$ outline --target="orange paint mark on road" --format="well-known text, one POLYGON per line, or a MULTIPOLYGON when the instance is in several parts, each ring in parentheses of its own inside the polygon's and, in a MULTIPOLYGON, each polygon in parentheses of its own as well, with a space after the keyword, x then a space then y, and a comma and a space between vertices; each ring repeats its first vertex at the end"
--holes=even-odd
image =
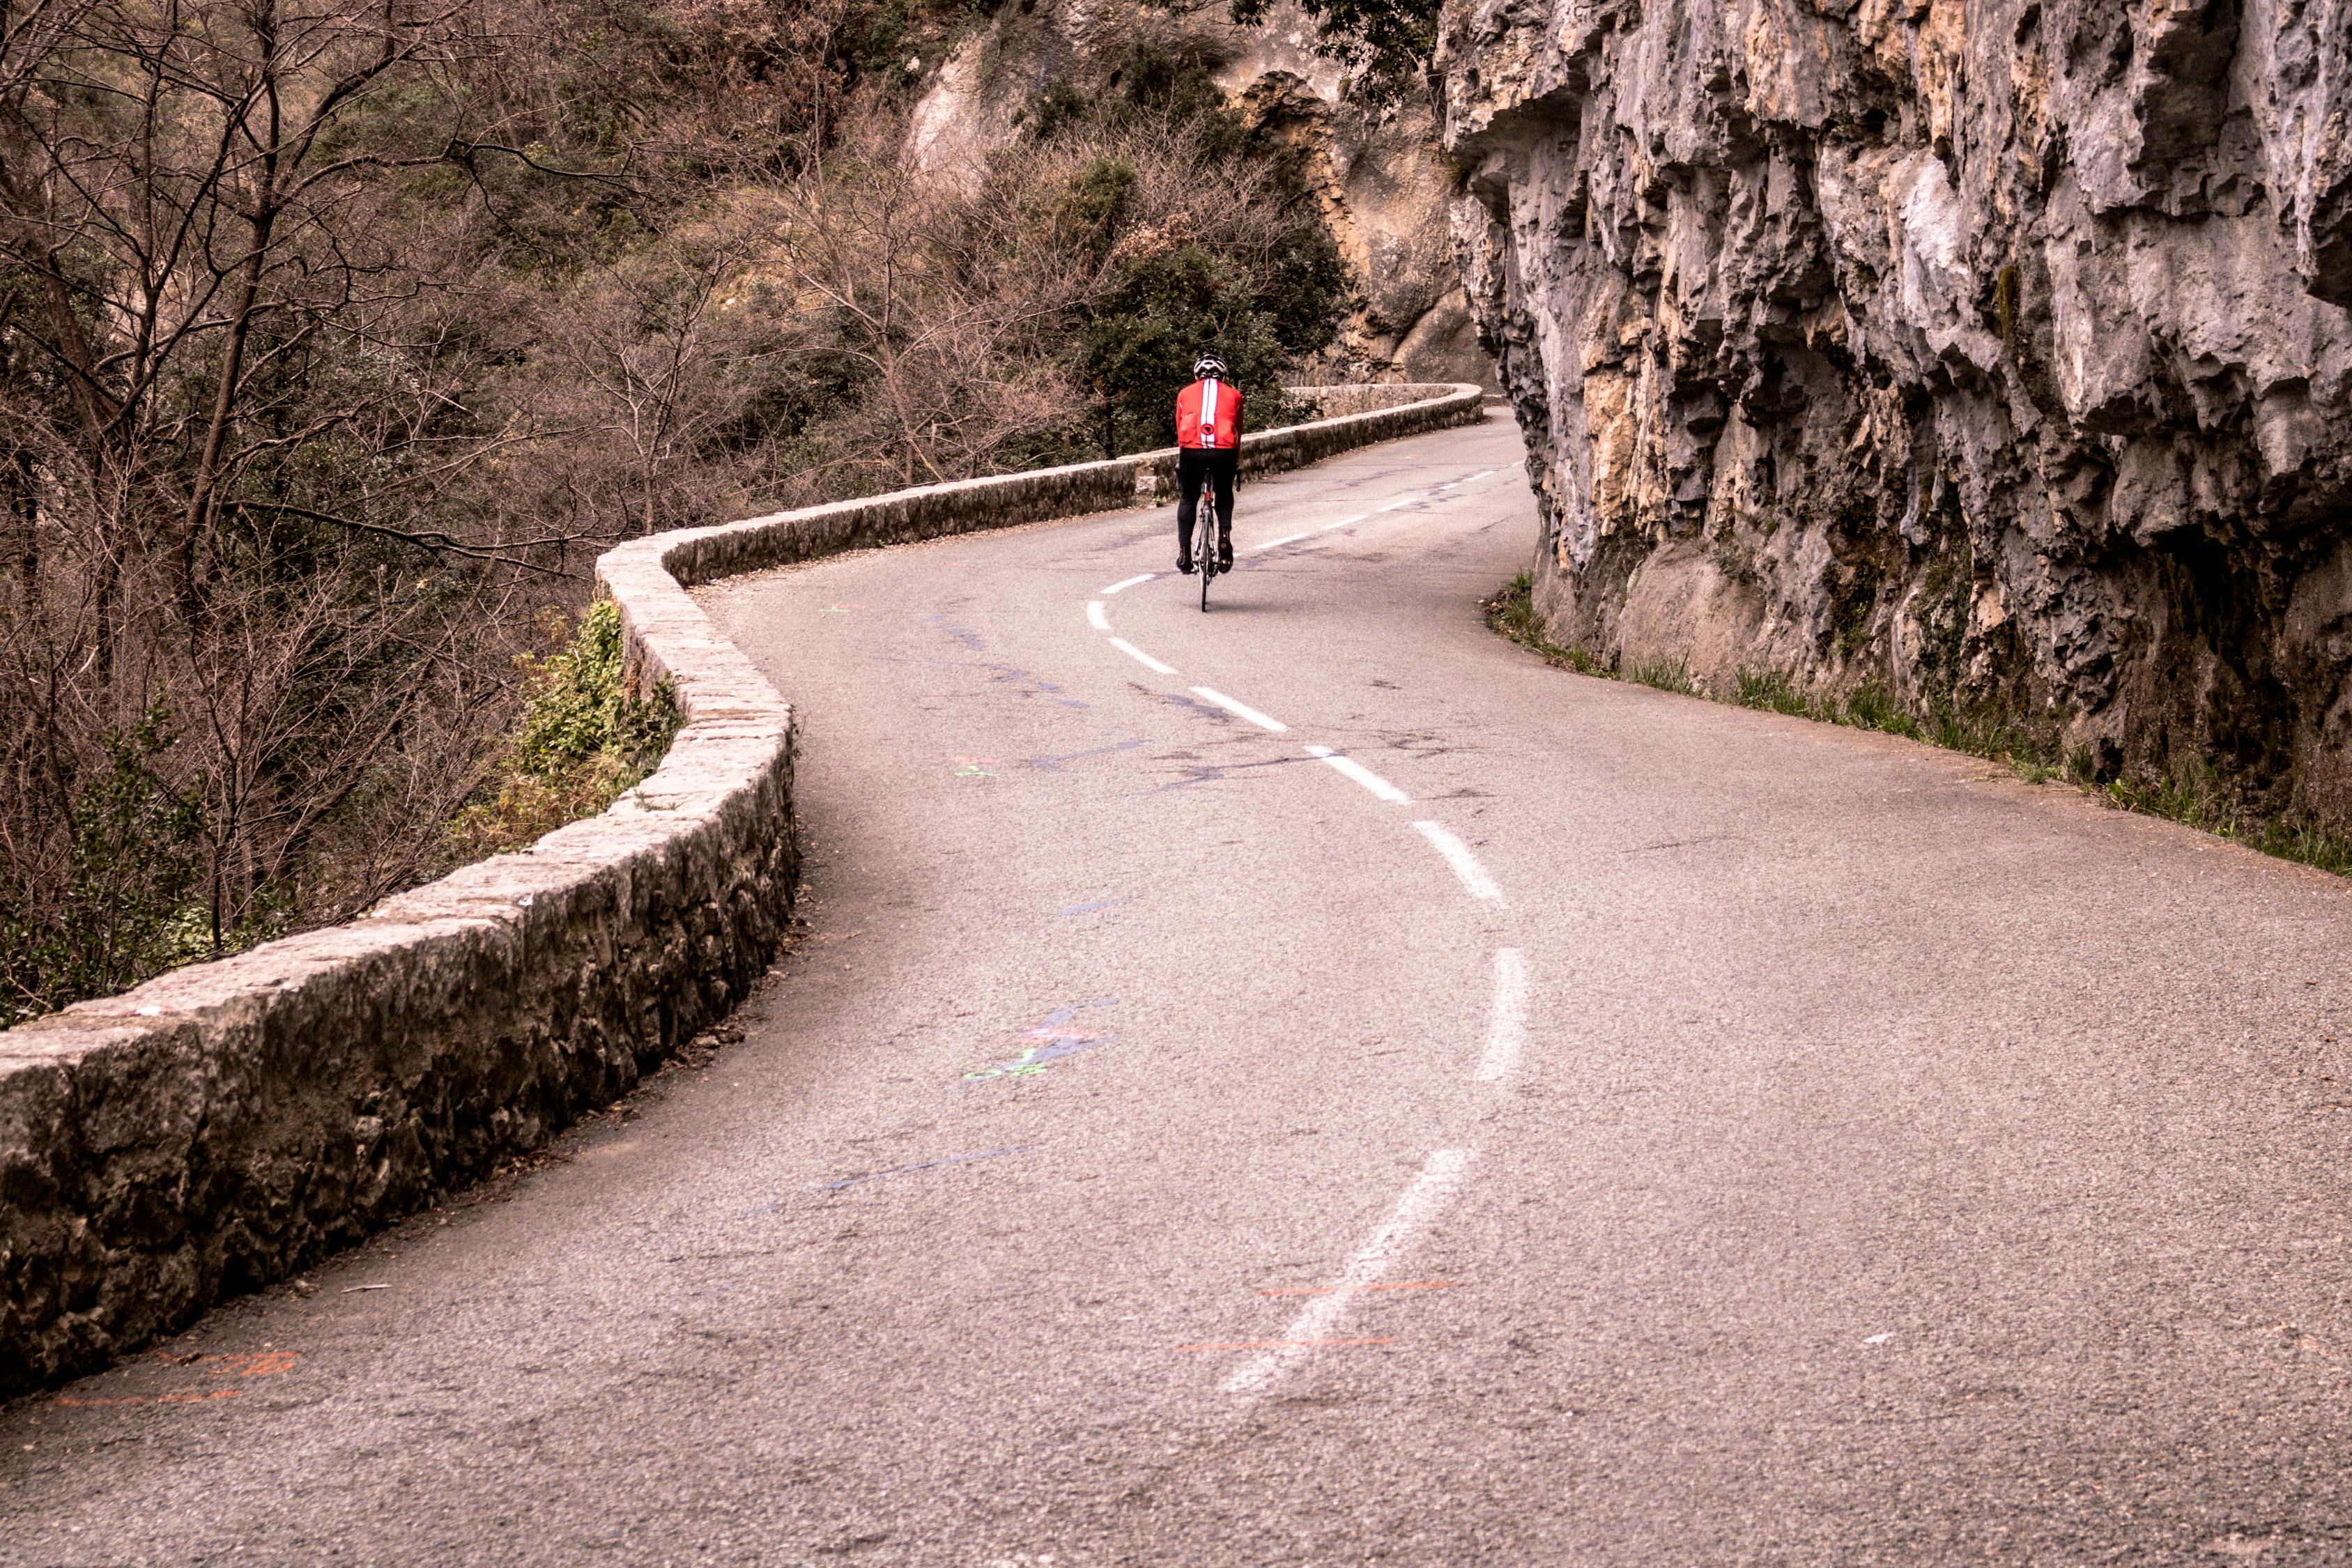
POLYGON ((1176 1348, 1185 1352, 1252 1350, 1303 1346, 1343 1346, 1391 1344, 1397 1342, 1393 1337, 1379 1338, 1338 1338, 1215 1342, 1184 1345, 1176 1348))
POLYGON ((1433 1289, 1452 1288, 1458 1282, 1439 1280, 1383 1283, 1343 1284, 1330 1286, 1264 1289, 1258 1293, 1270 1297, 1281 1297, 1386 1290, 1433 1289))
MULTIPOLYGON (((260 1352, 200 1355, 184 1359, 157 1351, 158 1358, 173 1366, 193 1365, 201 1361, 207 1378, 260 1378, 279 1375, 292 1369, 300 1361, 301 1352, 271 1350, 260 1352)), ((76 1408, 136 1405, 188 1404, 239 1397, 242 1391, 236 1388, 195 1388, 155 1394, 105 1396, 58 1395, 55 1404, 76 1408)))
POLYGON ((235 1389, 195 1390, 153 1395, 138 1395, 99 1397, 58 1396, 55 1402, 58 1405, 71 1407, 89 1407, 161 1404, 183 1404, 238 1397, 242 1391, 235 1389))

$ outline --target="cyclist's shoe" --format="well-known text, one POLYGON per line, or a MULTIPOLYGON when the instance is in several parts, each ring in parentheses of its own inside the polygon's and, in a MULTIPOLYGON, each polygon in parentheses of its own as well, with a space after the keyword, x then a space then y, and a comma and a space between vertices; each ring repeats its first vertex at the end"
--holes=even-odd
POLYGON ((1193 574, 1194 568, 1190 553, 1186 552, 1179 554, 1177 562, 1177 571, 1181 574, 1189 575, 1193 574))
POLYGON ((1233 569, 1234 552, 1231 540, 1228 538, 1221 540, 1218 552, 1218 568, 1220 572, 1229 572, 1233 569))

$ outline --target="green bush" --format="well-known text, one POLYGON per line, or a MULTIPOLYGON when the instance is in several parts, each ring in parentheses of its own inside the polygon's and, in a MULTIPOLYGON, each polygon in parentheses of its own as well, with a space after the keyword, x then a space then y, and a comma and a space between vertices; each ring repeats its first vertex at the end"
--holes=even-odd
POLYGON ((649 699, 632 696, 626 679, 619 609, 609 598, 593 603, 572 632, 559 618, 550 622, 551 638, 567 643, 551 655, 522 657, 529 689, 521 720, 504 755, 452 827, 452 859, 462 861, 522 847, 558 826, 604 810, 654 771, 683 721, 667 681, 657 685, 649 699))
POLYGON ((1215 352, 1245 393, 1245 429, 1286 423, 1297 412, 1281 392, 1289 367, 1333 343, 1354 298, 1346 262, 1307 192, 1289 149, 1248 127, 1241 116, 1223 107, 1223 96, 1205 65, 1179 59, 1161 45, 1147 41, 1131 48, 1118 70, 1117 96, 1097 103, 1057 81, 1031 101, 1031 132, 1042 142, 1092 121, 1117 131, 1165 125, 1202 165, 1247 168, 1255 200, 1279 205, 1279 232, 1260 251, 1240 253, 1217 237, 1229 227, 1199 212, 1156 230, 1134 213, 1139 174, 1124 157, 1098 156, 1073 175, 1052 209, 1056 236, 1106 271, 1077 326, 1078 372, 1100 400, 1107 446, 1114 452, 1161 447, 1174 441, 1173 404, 1201 351, 1215 352))
POLYGON ((1224 107, 1224 94, 1204 62, 1181 59, 1159 41, 1146 40, 1130 47, 1117 73, 1122 97, 1111 106, 1110 121, 1118 124, 1156 118, 1193 129, 1204 157, 1220 162, 1256 153, 1244 118, 1224 107))
POLYGON ((1109 255, 1117 224, 1126 216, 1139 178, 1133 163, 1115 156, 1096 157, 1076 174, 1055 206, 1055 230, 1063 244, 1087 251, 1098 263, 1109 255))
POLYGON ((1172 444, 1175 396, 1192 379, 1191 368, 1197 352, 1212 347, 1225 360, 1234 382, 1254 394, 1244 405, 1250 426, 1262 427, 1275 412, 1286 353, 1269 316, 1256 310, 1256 291, 1249 274, 1197 243, 1185 242, 1122 265, 1083 335, 1085 370, 1115 408, 1122 449, 1172 444))
POLYGON ((532 675, 531 692, 516 748, 520 766, 536 776, 552 779, 586 763, 610 759, 643 776, 653 768, 677 731, 679 717, 666 684, 651 700, 632 697, 625 680, 624 639, 618 608, 611 599, 597 599, 585 613, 568 649, 528 663, 532 675))
POLYGON ((1090 115, 1093 104, 1086 93, 1071 81, 1057 78, 1049 82, 1044 90, 1034 96, 1021 115, 1030 135, 1041 142, 1050 141, 1065 130, 1083 122, 1090 115))

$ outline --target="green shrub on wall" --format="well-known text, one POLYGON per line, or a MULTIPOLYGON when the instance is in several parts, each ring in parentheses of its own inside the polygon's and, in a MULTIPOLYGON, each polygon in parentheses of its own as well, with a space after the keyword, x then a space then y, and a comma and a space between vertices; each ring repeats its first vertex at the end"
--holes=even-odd
POLYGON ((666 681, 645 699, 629 690, 620 614, 609 598, 592 603, 574 631, 558 616, 547 623, 559 651, 518 660, 528 678, 528 694, 521 721, 492 773, 452 827, 452 862, 457 863, 521 847, 566 822, 604 810, 654 771, 683 721, 666 681))

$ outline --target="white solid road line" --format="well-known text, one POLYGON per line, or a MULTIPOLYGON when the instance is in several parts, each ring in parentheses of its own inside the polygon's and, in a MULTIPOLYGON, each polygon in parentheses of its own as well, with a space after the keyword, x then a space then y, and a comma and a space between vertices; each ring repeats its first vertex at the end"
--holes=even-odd
POLYGON ((1087 618, 1091 626, 1099 631, 1108 633, 1110 628, 1106 617, 1104 604, 1099 600, 1090 600, 1087 605, 1087 618))
POLYGON ((1369 520, 1370 513, 1353 515, 1322 526, 1323 531, 1330 531, 1369 520))
POLYGON ((1327 1341, 1360 1294, 1360 1288, 1376 1282, 1415 1237, 1437 1214, 1469 1173, 1476 1158, 1475 1150, 1449 1149, 1433 1152, 1385 1222, 1344 1266, 1336 1289, 1314 1298, 1285 1331, 1281 1340, 1244 1363, 1225 1379, 1222 1388, 1228 1394, 1251 1394, 1262 1390, 1286 1368, 1310 1352, 1318 1342, 1327 1341))
POLYGON ((1108 639, 1110 645, 1129 656, 1157 673, 1163 675, 1175 675, 1178 671, 1174 668, 1145 653, 1123 638, 1113 637, 1108 639))
POLYGON ((1127 588, 1138 585, 1154 579, 1158 574, 1147 573, 1125 579, 1098 591, 1106 597, 1116 595, 1127 588))
POLYGON ((1479 479, 1491 476, 1499 470, 1490 468, 1470 476, 1461 482, 1465 483, 1475 482, 1479 479))
POLYGON ((1300 532, 1251 547, 1253 552, 1271 550, 1295 543, 1311 537, 1309 532, 1300 532))
POLYGON ((1307 745, 1305 749, 1308 754, 1324 760, 1340 773, 1384 801, 1402 804, 1410 803, 1410 798, 1405 793, 1360 764, 1329 748, 1318 745, 1307 745))
POLYGON ((1246 721, 1274 732, 1286 732, 1288 726, 1248 706, 1205 687, 1195 686, 1191 689, 1195 695, 1246 721))
POLYGON ((1444 858, 1473 897, 1500 902, 1502 896, 1498 888, 1466 846, 1442 826, 1434 821, 1422 820, 1412 824, 1444 858))
POLYGON ((1417 496, 1406 498, 1375 509, 1380 512, 1389 512, 1413 504, 1423 498, 1417 496))
POLYGON ((1475 1074, 1477 1081, 1493 1083, 1516 1068, 1527 1039, 1529 989, 1524 952, 1517 948, 1502 948, 1496 952, 1494 991, 1486 1050, 1475 1074))

